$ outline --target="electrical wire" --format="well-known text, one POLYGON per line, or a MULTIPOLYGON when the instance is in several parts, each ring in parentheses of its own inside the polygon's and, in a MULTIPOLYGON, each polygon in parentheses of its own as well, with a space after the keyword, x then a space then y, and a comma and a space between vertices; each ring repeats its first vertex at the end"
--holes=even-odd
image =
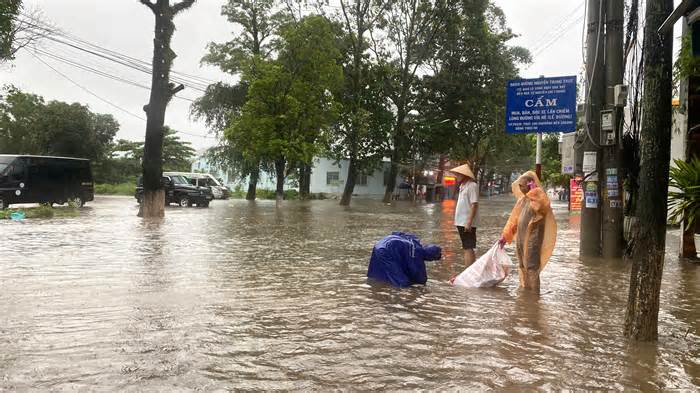
MULTIPOLYGON (((22 22, 47 33, 46 38, 55 43, 67 46, 74 49, 121 65, 138 71, 150 75, 152 74, 152 67, 148 62, 120 53, 92 43, 81 38, 64 33, 57 29, 33 18, 25 14, 20 14, 26 19, 22 22)), ((172 75, 170 79, 174 82, 182 84, 189 88, 205 93, 209 83, 216 83, 215 81, 193 75, 180 72, 175 70, 171 70, 172 75)))
POLYGON ((582 57, 582 62, 584 65, 586 64, 585 47, 586 46, 585 41, 585 35, 587 23, 588 1, 589 0, 584 0, 584 17, 582 27, 581 41, 582 57))
POLYGON ((89 94, 111 106, 120 110, 134 117, 143 121, 146 121, 146 119, 108 100, 103 98, 80 84, 58 70, 45 61, 37 55, 33 53, 28 52, 33 56, 39 61, 59 75, 81 89, 89 94))
POLYGON ((534 53, 532 57, 536 57, 543 53, 550 47, 555 43, 559 41, 569 30, 583 20, 585 18, 582 16, 577 19, 573 20, 554 37, 548 42, 534 53))
MULTIPOLYGON (((57 61, 75 68, 90 72, 103 77, 129 85, 150 91, 151 88, 138 82, 114 75, 77 62, 48 51, 43 50, 33 46, 32 50, 37 54, 45 56, 57 61)), ((190 102, 195 102, 195 100, 190 98, 175 95, 174 98, 190 102)))
MULTIPOLYGON (((120 110, 129 115, 145 122, 147 122, 147 119, 136 114, 100 96, 84 86, 75 81, 54 67, 52 66, 38 55, 29 51, 27 52, 50 69, 79 88, 103 102, 115 108, 120 110)), ((211 137, 207 135, 195 134, 177 130, 174 131, 178 133, 196 137, 207 138, 211 137)))
POLYGON ((548 28, 546 34, 539 38, 535 44, 531 46, 533 52, 537 52, 549 42, 553 38, 558 35, 560 31, 571 19, 579 10, 582 7, 586 4, 586 0, 585 0, 574 9, 562 18, 557 24, 550 28, 548 28))
MULTIPOLYGON (((596 46, 595 50, 594 61, 590 80, 587 80, 587 86, 586 99, 589 103, 591 98, 590 95, 591 91, 592 83, 595 77, 596 66, 597 64, 600 47, 600 39, 602 31, 603 12, 603 1, 600 1, 599 13, 598 22, 598 31, 596 39, 596 46)), ((593 145, 597 148, 601 148, 601 146, 592 138, 588 124, 586 121, 584 128, 589 139, 593 145)))

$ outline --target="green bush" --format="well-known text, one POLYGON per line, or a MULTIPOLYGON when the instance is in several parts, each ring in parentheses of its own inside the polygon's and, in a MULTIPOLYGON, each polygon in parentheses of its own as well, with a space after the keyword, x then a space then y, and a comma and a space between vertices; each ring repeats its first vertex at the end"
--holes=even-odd
POLYGON ((284 191, 284 199, 287 200, 295 200, 299 199, 299 192, 296 190, 288 190, 284 191))
POLYGON ((122 195, 133 196, 135 192, 135 182, 131 183, 111 184, 95 184, 94 189, 95 194, 108 195, 122 195))
POLYGON ((668 205, 670 213, 669 219, 675 223, 679 223, 684 220, 687 220, 688 226, 692 228, 695 223, 696 218, 700 215, 700 159, 694 158, 689 163, 679 159, 674 161, 675 166, 670 168, 670 185, 674 190, 668 193, 668 205))
POLYGON ((54 209, 49 204, 43 204, 38 207, 25 212, 27 218, 54 218, 54 209))
MULTIPOLYGON (((264 189, 256 189, 256 199, 265 200, 276 200, 276 193, 274 190, 264 189)), ((231 192, 230 199, 243 199, 246 195, 246 190, 245 192, 239 184, 231 192)), ((284 200, 296 200, 300 199, 299 191, 291 189, 293 190, 284 190, 284 200)), ((322 193, 315 194, 313 193, 309 195, 309 199, 316 200, 322 200, 328 198, 322 193)))
POLYGON ((25 219, 32 219, 41 218, 45 219, 67 217, 76 217, 80 215, 78 208, 66 207, 59 207, 53 208, 47 204, 39 205, 41 206, 22 209, 9 209, 0 211, 0 219, 9 219, 12 213, 20 211, 25 213, 25 219))
POLYGON ((246 194, 247 193, 243 190, 241 185, 236 185, 235 189, 231 191, 230 198, 233 199, 241 199, 245 198, 246 194))

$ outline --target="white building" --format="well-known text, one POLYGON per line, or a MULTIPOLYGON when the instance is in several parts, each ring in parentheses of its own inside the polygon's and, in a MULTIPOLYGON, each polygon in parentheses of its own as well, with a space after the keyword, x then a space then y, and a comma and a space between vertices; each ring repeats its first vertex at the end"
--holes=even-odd
MULTIPOLYGON (((344 189, 347 178, 349 162, 345 159, 339 162, 326 158, 320 157, 315 159, 311 174, 310 192, 334 195, 341 195, 344 189)), ((353 194, 363 196, 379 196, 384 194, 385 188, 390 166, 389 162, 386 161, 370 175, 361 175, 357 178, 353 194)), ((244 190, 248 187, 248 179, 236 180, 224 170, 210 165, 204 154, 199 154, 192 164, 192 171, 210 173, 219 179, 232 190, 238 187, 244 190)), ((273 174, 261 173, 258 183, 258 189, 274 190, 276 186, 276 180, 273 174)), ((298 185, 288 181, 284 189, 298 189, 298 185)), ((399 184, 398 178, 396 184, 399 184)))

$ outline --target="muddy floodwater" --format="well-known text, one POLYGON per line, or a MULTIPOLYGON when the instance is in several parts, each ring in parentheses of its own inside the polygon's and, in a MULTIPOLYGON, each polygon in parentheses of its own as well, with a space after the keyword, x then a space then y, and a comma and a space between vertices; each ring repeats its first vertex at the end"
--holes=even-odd
MULTIPOLYGON (((339 208, 336 201, 286 202, 278 209, 273 202, 215 201, 209 209, 168 207, 163 222, 138 220, 133 198, 103 197, 88 206, 79 217, 48 220, 0 221, 0 391, 55 390, 185 391, 190 390, 436 390, 469 391, 523 389, 557 390, 562 388, 695 391, 700 384, 700 268, 676 259, 677 230, 670 231, 661 298, 660 339, 656 344, 631 345, 621 336, 630 270, 622 261, 578 260, 578 220, 568 216, 564 205, 556 208, 559 230, 556 252, 542 275, 542 294, 538 299, 517 290, 517 272, 495 289, 452 289, 446 281, 462 269, 459 239, 452 225, 453 203, 385 206, 376 201, 353 201, 352 209, 339 208), (367 283, 365 275, 372 244, 393 230, 410 231, 445 248, 443 261, 430 264, 428 285, 402 290, 367 283)), ((504 198, 482 202, 478 255, 497 240, 513 200, 504 198)))

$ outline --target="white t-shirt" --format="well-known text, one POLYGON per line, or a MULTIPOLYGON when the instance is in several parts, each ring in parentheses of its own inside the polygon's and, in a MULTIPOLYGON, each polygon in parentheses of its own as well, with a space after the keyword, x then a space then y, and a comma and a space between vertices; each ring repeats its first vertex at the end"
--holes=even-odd
MULTIPOLYGON (((472 204, 478 203, 478 198, 479 192, 477 183, 470 181, 461 185, 460 188, 458 199, 455 211, 455 216, 454 220, 455 226, 466 226, 469 217, 471 213, 472 204)), ((479 215, 478 208, 472 222, 472 227, 478 227, 479 215)))

